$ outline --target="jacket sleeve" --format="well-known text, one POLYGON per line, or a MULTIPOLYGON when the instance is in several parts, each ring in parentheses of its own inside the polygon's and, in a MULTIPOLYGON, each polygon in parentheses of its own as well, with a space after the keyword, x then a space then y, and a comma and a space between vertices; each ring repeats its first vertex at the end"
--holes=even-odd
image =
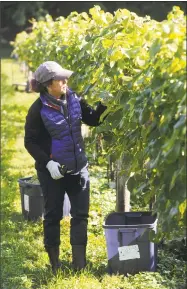
POLYGON ((41 123, 42 121, 40 114, 40 110, 35 106, 31 106, 26 117, 24 143, 25 147, 29 153, 35 160, 36 161, 40 163, 44 166, 51 160, 49 156, 41 149, 38 143, 38 141, 40 134, 41 123))
POLYGON ((100 102, 99 103, 96 109, 94 109, 89 105, 87 103, 84 99, 80 98, 80 103, 82 111, 82 121, 86 124, 90 126, 99 126, 101 124, 100 119, 101 114, 108 108, 100 102))

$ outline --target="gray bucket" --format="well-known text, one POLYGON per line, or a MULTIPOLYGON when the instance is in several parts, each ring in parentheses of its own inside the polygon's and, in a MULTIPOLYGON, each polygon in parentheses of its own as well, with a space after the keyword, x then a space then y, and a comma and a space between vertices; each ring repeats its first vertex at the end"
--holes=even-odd
POLYGON ((107 247, 108 263, 108 272, 111 274, 122 274, 127 275, 127 273, 133 274, 137 273, 141 271, 156 271, 157 255, 157 245, 149 240, 149 234, 151 230, 156 231, 156 227, 157 223, 156 215, 152 216, 151 212, 129 212, 119 213, 115 212, 108 215, 105 220, 103 227, 105 231, 105 235, 107 247))
MULTIPOLYGON (((43 217, 44 211, 44 202, 42 190, 40 184, 29 183, 29 181, 33 177, 27 177, 25 178, 21 178, 18 180, 20 189, 22 213, 25 219, 35 221, 43 217)), ((68 216, 70 216, 70 202, 68 197, 66 193, 64 197, 63 213, 63 217, 68 216)))

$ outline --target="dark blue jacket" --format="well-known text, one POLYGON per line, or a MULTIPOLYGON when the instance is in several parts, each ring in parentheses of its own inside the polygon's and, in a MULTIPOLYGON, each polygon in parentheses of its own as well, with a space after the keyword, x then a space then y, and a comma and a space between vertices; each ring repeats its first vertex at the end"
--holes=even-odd
MULTIPOLYGON (((100 103, 95 110, 85 102, 87 101, 78 96, 72 103, 73 95, 70 99, 70 112, 71 121, 68 128, 68 123, 64 121, 63 116, 58 113, 57 114, 55 109, 50 109, 50 115, 54 117, 55 122, 62 121, 61 125, 63 126, 64 130, 59 125, 60 137, 62 138, 59 143, 63 142, 66 146, 61 148, 64 157, 63 164, 66 160, 67 164, 71 159, 71 166, 77 169, 83 165, 86 161, 84 150, 83 141, 80 132, 81 121, 90 126, 98 126, 100 123, 99 119, 101 114, 106 110, 106 106, 105 106, 100 103), (76 162, 76 166, 74 161, 73 163, 73 157, 76 162), (81 148, 84 151, 80 151, 81 148), (73 127, 71 128, 71 124, 73 127)), ((41 99, 37 98, 30 108, 26 117, 25 130, 25 134, 24 141, 25 147, 30 154, 35 160, 35 168, 40 171, 46 170, 46 165, 51 159, 51 153, 53 154, 53 158, 57 157, 52 148, 59 146, 54 143, 55 135, 51 136, 48 130, 44 124, 47 120, 48 117, 46 115, 46 121, 43 120, 41 116, 41 111, 43 108, 43 104, 41 99)), ((58 130, 56 125, 55 132, 59 131, 58 130)), ((52 129, 51 131, 52 135, 53 133, 52 129)), ((53 125, 52 121, 51 125, 53 125)))
POLYGON ((83 138, 82 139, 81 129, 82 113, 80 104, 79 99, 76 94, 70 91, 67 98, 68 115, 67 119, 62 112, 49 105, 44 96, 40 95, 43 105, 41 112, 41 116, 45 126, 49 133, 52 139, 51 150, 51 158, 55 161, 59 162, 61 165, 65 165, 67 167, 68 171, 72 171, 73 174, 81 170, 87 163, 87 158, 85 154, 83 138))

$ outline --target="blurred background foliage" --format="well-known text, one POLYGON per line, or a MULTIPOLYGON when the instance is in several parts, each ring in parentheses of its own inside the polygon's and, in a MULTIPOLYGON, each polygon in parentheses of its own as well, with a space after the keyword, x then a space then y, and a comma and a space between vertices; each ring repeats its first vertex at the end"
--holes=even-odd
MULTIPOLYGON (((60 16, 67 17, 72 11, 76 11, 79 13, 83 12, 87 12, 95 5, 99 5, 103 11, 112 13, 118 9, 122 8, 126 8, 132 12, 134 12, 140 16, 144 16, 148 15, 152 18, 158 21, 161 21, 165 19, 169 11, 171 11, 173 6, 177 5, 182 10, 186 13, 186 1, 160 1, 162 2, 154 1, 128 1, 130 2, 122 1, 55 1, 1 1, 1 26, 0 30, 1 38, 1 47, 10 49, 9 45, 9 41, 14 40, 16 34, 24 30, 29 31, 31 24, 30 26, 29 20, 34 17, 36 20, 40 20, 45 17, 46 14, 52 15, 53 19, 55 19, 60 16)), ((6 51, 9 53, 9 50, 6 51)))

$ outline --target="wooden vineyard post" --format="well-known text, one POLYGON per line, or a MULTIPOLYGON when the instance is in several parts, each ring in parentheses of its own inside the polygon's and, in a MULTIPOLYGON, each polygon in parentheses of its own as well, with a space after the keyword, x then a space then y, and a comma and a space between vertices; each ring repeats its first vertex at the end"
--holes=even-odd
POLYGON ((117 163, 116 182, 116 211, 119 212, 129 212, 130 210, 130 192, 127 187, 127 184, 129 177, 130 176, 125 173, 125 167, 126 169, 128 166, 128 164, 124 164, 124 159, 119 159, 118 161, 117 159, 117 163), (122 173, 120 173, 120 172, 123 168, 124 172, 122 173))

